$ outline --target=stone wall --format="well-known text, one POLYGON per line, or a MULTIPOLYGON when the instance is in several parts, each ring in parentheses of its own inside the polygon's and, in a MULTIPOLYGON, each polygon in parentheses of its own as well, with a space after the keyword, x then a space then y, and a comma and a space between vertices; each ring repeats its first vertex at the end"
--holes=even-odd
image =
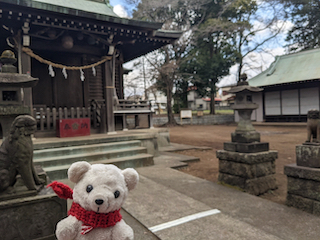
MULTIPOLYGON (((194 115, 192 119, 182 119, 182 123, 180 117, 174 117, 178 124, 179 123, 183 125, 191 125, 189 124, 198 125, 212 125, 216 124, 233 123, 234 121, 234 114, 226 114, 224 115, 206 115, 199 117, 195 116, 194 115)), ((156 126, 162 125, 166 123, 167 123, 167 116, 163 116, 159 117, 154 115, 153 120, 153 125, 156 126)))

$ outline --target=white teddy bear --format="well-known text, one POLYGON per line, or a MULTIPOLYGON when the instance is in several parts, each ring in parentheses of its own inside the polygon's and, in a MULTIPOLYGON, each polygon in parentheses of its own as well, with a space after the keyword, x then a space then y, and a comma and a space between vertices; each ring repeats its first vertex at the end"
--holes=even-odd
POLYGON ((120 209, 126 199, 128 192, 134 188, 138 182, 139 176, 137 172, 131 168, 120 170, 117 166, 106 164, 94 164, 92 165, 85 161, 73 163, 68 170, 68 178, 75 184, 73 192, 69 187, 61 183, 54 182, 49 185, 60 197, 67 198, 73 198, 73 202, 71 208, 68 213, 68 217, 58 222, 56 230, 56 235, 59 240, 134 240, 133 230, 125 222, 120 214, 120 209))

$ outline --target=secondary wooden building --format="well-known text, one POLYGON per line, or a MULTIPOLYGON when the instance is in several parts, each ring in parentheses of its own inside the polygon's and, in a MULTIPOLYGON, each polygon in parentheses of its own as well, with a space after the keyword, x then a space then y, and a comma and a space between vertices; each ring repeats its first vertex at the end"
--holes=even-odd
POLYGON ((265 121, 269 122, 274 121, 286 122, 290 121, 295 122, 303 122, 307 120, 307 112, 311 109, 320 109, 320 72, 319 68, 320 54, 320 49, 314 49, 292 54, 280 56, 276 57, 275 61, 271 65, 267 70, 254 77, 249 80, 249 85, 264 88, 263 93, 258 93, 253 96, 253 102, 259 103, 259 107, 252 115, 252 119, 258 121, 265 121))
POLYGON ((18 59, 17 65, 20 73, 27 73, 34 77, 39 78, 39 83, 32 89, 24 90, 25 100, 29 106, 36 108, 36 114, 43 110, 44 117, 38 115, 38 121, 44 121, 41 131, 52 131, 55 126, 52 110, 56 109, 57 118, 71 118, 73 113, 77 117, 90 116, 92 125, 100 131, 115 132, 115 114, 125 119, 125 115, 119 111, 131 104, 120 100, 124 98, 123 87, 123 64, 129 61, 161 47, 174 41, 180 37, 181 32, 161 31, 162 23, 154 23, 121 18, 114 13, 111 7, 101 0, 0 0, 0 17, 1 21, 0 38, 0 48, 1 52, 7 49, 13 49, 18 59), (67 110, 61 110, 59 115, 59 108, 67 110))

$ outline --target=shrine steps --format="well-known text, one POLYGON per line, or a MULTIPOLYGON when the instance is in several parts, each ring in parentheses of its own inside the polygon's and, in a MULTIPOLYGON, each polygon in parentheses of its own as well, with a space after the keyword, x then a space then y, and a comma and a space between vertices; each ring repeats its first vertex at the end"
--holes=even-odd
POLYGON ((127 141, 109 142, 104 143, 88 144, 84 145, 80 144, 73 144, 73 146, 65 146, 46 149, 39 149, 34 151, 33 161, 35 165, 40 165, 47 174, 50 179, 53 180, 63 179, 67 178, 67 171, 71 164, 78 161, 86 161, 92 164, 100 163, 107 164, 113 164, 122 169, 130 167, 134 168, 153 165, 153 155, 148 153, 147 148, 141 146, 142 142, 139 140, 131 140, 127 141))

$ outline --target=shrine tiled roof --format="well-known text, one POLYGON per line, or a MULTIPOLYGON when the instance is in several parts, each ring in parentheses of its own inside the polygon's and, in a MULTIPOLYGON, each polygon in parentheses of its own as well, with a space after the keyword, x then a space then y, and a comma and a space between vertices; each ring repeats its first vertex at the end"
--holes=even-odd
MULTIPOLYGON (((160 29, 162 27, 162 23, 154 22, 141 21, 130 19, 120 17, 114 13, 111 6, 104 3, 97 2, 86 0, 22 0, 0 0, 0 2, 17 5, 18 6, 28 7, 33 9, 42 10, 63 14, 65 14, 92 19, 103 21, 105 21, 133 26, 153 29, 156 30, 160 29)), ((167 35, 170 35, 169 31, 167 35)))
POLYGON ((275 61, 271 64, 269 68, 258 75, 248 80, 250 86, 261 87, 274 85, 278 85, 294 83, 320 79, 320 70, 319 66, 320 58, 320 49, 313 49, 291 54, 279 56, 276 57, 275 61))
POLYGON ((33 0, 32 2, 38 3, 41 4, 46 4, 49 9, 47 10, 52 10, 56 6, 62 7, 66 9, 73 9, 99 14, 106 15, 114 17, 118 17, 113 11, 111 6, 104 3, 95 2, 86 0, 33 0))

